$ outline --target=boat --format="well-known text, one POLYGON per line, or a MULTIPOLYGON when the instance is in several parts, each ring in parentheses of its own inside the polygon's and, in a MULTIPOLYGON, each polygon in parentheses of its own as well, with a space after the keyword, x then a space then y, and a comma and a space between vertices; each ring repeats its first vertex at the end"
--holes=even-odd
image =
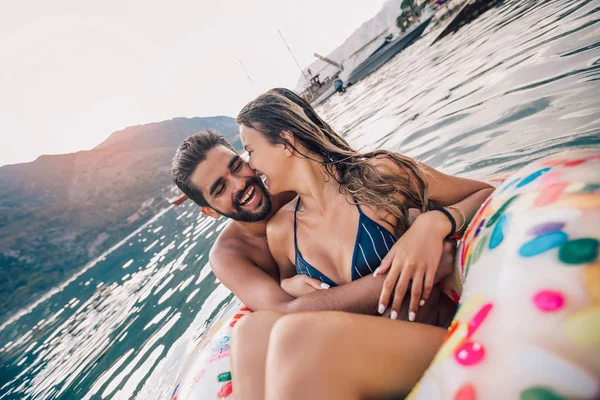
POLYGON ((309 80, 309 84, 301 94, 314 108, 337 92, 345 92, 343 81, 339 78, 344 69, 343 65, 317 53, 313 53, 315 57, 337 68, 337 70, 333 75, 325 77, 323 81, 321 81, 320 72, 313 76, 309 68, 307 72, 309 80))
POLYGON ((404 34, 392 40, 387 40, 364 61, 357 66, 350 74, 346 80, 346 85, 349 86, 353 85, 381 67, 393 57, 411 44, 420 37, 431 21, 434 16, 430 16, 404 34))
POLYGON ((312 105, 310 106, 316 107, 336 92, 336 89, 334 83, 339 77, 341 71, 338 71, 335 75, 327 77, 321 82, 319 73, 311 77, 309 86, 300 95, 312 105))
POLYGON ((331 60, 316 53, 314 55, 318 58, 330 64, 334 65, 338 69, 333 76, 327 76, 321 81, 320 72, 314 75, 310 69, 305 73, 298 62, 291 49, 280 30, 277 30, 279 34, 303 76, 307 80, 308 84, 300 94, 300 96, 306 100, 314 107, 321 103, 336 92, 334 81, 337 80, 341 72, 344 69, 342 65, 331 60))

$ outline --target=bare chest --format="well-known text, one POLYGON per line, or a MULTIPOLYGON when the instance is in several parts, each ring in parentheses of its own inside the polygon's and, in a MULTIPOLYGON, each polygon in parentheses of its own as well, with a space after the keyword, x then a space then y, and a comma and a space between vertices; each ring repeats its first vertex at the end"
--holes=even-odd
POLYGON ((274 279, 274 280, 279 281, 279 269, 269 250, 268 243, 266 236, 261 236, 259 237, 246 237, 236 244, 237 248, 236 250, 242 254, 246 258, 258 266, 274 279))

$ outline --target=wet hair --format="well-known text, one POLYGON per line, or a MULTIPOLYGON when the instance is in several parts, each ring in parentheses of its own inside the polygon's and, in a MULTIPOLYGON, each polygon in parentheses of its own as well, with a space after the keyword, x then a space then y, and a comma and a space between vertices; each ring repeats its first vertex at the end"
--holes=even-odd
POLYGON ((302 108, 302 109, 305 114, 310 120, 313 123, 319 128, 330 133, 332 135, 338 136, 338 137, 346 146, 350 147, 348 143, 342 138, 334 132, 330 125, 320 118, 308 101, 293 91, 285 88, 274 88, 269 91, 283 96, 295 104, 302 108))
POLYGON ((176 152, 172 162, 172 179, 181 191, 197 204, 201 207, 210 207, 201 190, 191 182, 191 176, 199 163, 205 160, 208 152, 216 146, 222 145, 237 153, 231 144, 227 141, 223 135, 214 130, 206 130, 191 135, 180 144, 176 152))
POLYGON ((327 175, 336 181, 340 186, 340 192, 349 196, 355 203, 367 205, 378 211, 387 211, 398 218, 397 231, 402 232, 409 228, 408 215, 408 206, 418 208, 422 211, 428 210, 434 203, 427 197, 427 184, 426 173, 415 160, 397 153, 383 150, 361 153, 355 150, 327 124, 319 117, 309 103, 296 94, 286 89, 271 89, 246 105, 236 118, 236 122, 257 130, 273 145, 282 144, 291 149, 296 156, 306 158, 319 163, 327 175), (369 161, 375 159, 390 159, 403 173, 389 173, 372 165, 369 161), (301 145, 302 151, 282 135, 283 131, 291 132, 296 144, 301 145))

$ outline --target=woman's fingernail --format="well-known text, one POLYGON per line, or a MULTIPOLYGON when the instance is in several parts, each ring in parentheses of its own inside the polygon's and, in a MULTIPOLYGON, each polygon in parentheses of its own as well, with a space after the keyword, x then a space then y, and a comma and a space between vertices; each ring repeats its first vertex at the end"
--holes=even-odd
POLYGON ((396 320, 398 316, 398 313, 396 311, 392 311, 390 317, 392 320, 396 320))
POLYGON ((422 299, 421 301, 420 299, 419 306, 423 306, 425 304, 425 300, 422 299))
POLYGON ((414 322, 415 320, 416 315, 415 312, 411 312, 413 311, 409 312, 409 321, 414 322))
POLYGON ((379 314, 383 314, 385 311, 386 307, 382 304, 380 304, 378 308, 378 310, 379 314))
POLYGON ((321 286, 321 288, 325 289, 329 289, 330 287, 330 285, 326 283, 322 282, 320 286, 321 286))
POLYGON ((377 276, 380 269, 380 267, 379 267, 373 272, 373 276, 375 277, 377 276))

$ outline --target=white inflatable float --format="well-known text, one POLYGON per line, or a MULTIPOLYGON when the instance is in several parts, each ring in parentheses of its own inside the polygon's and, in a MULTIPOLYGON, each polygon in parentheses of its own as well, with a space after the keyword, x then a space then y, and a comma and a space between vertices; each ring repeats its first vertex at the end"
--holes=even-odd
MULTIPOLYGON (((600 234, 600 153, 587 150, 558 154, 533 163, 505 180, 481 208, 466 231, 458 252, 456 273, 444 282, 444 290, 450 297, 461 301, 445 342, 422 379, 407 398, 411 400, 438 400, 522 399, 527 400, 600 399, 600 264, 598 257, 600 234)), ((206 333, 185 364, 172 396, 173 400, 233 398, 229 354, 232 326, 250 310, 236 303, 206 333)))
POLYGON ((172 399, 186 400, 197 399, 233 399, 230 362, 230 345, 233 328, 239 319, 251 312, 236 299, 224 311, 223 316, 212 325, 204 334, 184 364, 179 376, 172 395, 172 399))
POLYGON ((407 399, 413 400, 433 400, 518 399, 527 400, 600 399, 600 263, 597 258, 600 235, 600 153, 591 151, 572 151, 543 159, 524 168, 506 180, 482 206, 466 231, 460 248, 456 279, 462 288, 459 308, 443 345, 428 370, 407 399))

